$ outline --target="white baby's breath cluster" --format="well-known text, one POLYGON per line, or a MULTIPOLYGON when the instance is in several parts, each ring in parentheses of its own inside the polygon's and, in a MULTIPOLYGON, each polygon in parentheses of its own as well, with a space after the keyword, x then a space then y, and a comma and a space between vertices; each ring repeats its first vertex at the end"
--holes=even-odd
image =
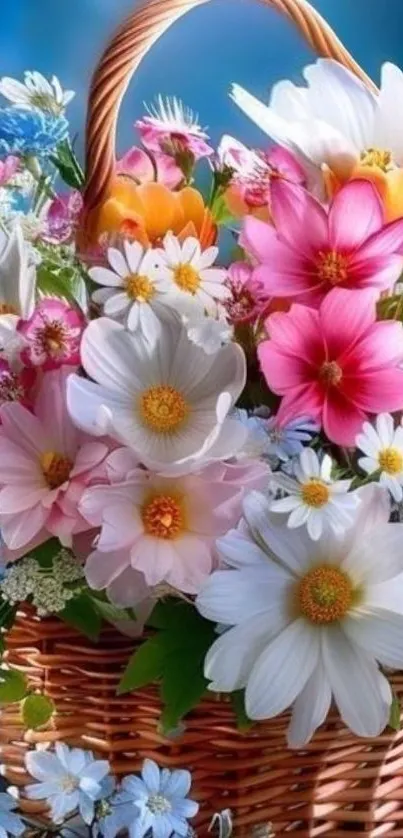
POLYGON ((2 597, 12 605, 30 599, 37 610, 38 616, 45 616, 62 611, 69 600, 77 594, 77 585, 83 578, 83 571, 81 566, 73 556, 66 550, 61 550, 55 557, 51 566, 45 568, 40 566, 36 559, 29 556, 10 566, 5 577, 0 585, 2 597), (75 587, 66 587, 70 584, 75 587))

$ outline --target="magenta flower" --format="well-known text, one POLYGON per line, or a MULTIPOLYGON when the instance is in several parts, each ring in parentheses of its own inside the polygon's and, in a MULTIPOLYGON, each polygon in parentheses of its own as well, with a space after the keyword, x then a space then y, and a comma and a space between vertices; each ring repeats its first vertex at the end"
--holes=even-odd
POLYGON ((31 368, 23 368, 18 371, 14 371, 8 362, 0 357, 0 407, 4 404, 10 402, 18 402, 27 407, 32 407, 32 390, 36 380, 36 371, 31 368))
POLYGON ((79 366, 80 360, 80 344, 81 336, 86 324, 83 313, 63 300, 51 297, 41 299, 29 320, 19 322, 18 331, 23 338, 25 343, 21 356, 23 363, 27 366, 40 367, 44 370, 56 369, 63 365, 79 366))
POLYGON ((108 447, 104 443, 91 441, 75 428, 67 412, 65 392, 68 368, 45 373, 34 407, 34 414, 20 404, 3 404, 0 409, 0 460, 1 464, 0 483, 0 528, 4 542, 9 550, 18 551, 42 533, 42 541, 46 540, 50 534, 58 537, 63 544, 70 545, 73 534, 89 528, 87 522, 81 517, 78 506, 81 495, 90 483, 108 452, 108 447))
POLYGON ((170 189, 175 189, 183 180, 183 172, 177 165, 171 156, 158 152, 152 154, 136 147, 132 147, 116 164, 116 174, 121 175, 125 175, 131 178, 139 184, 141 184, 157 181, 163 184, 170 189))
POLYGON ((48 210, 46 220, 46 225, 43 237, 46 241, 57 244, 67 242, 72 240, 76 231, 83 206, 83 201, 81 195, 76 189, 67 194, 57 196, 51 203, 48 210))
POLYGON ((268 302, 268 296, 262 282, 254 276, 254 270, 247 262, 235 262, 230 267, 228 271, 228 277, 225 284, 230 289, 230 296, 225 300, 224 304, 228 319, 234 324, 255 321, 262 313, 268 302))
POLYGON ((330 440, 341 445, 352 446, 368 414, 397 411, 403 409, 403 369, 399 368, 403 361, 403 328, 401 323, 392 321, 376 321, 376 293, 372 290, 357 292, 334 288, 325 298, 317 310, 296 304, 286 313, 274 313, 265 322, 270 339, 261 343, 258 349, 260 364, 268 385, 273 392, 283 397, 277 417, 279 425, 299 416, 308 416, 321 425, 330 440))
POLYGON ((208 138, 206 133, 201 129, 196 115, 175 98, 164 100, 160 95, 155 108, 149 109, 149 113, 135 123, 143 144, 147 150, 154 152, 160 152, 174 156, 186 152, 190 153, 196 160, 212 155, 215 151, 205 142, 208 138))
POLYGON ((0 159, 0 187, 6 186, 18 170, 20 166, 20 162, 19 158, 12 155, 8 155, 2 162, 0 159))
POLYGON ((320 203, 302 187, 280 178, 271 183, 271 210, 275 227, 251 217, 246 218, 240 242, 258 265, 253 278, 263 282, 267 293, 277 297, 296 297, 302 295, 304 301, 317 305, 326 293, 333 288, 363 289, 371 287, 381 290, 389 288, 398 280, 403 268, 403 256, 397 254, 403 243, 403 218, 385 225, 381 200, 375 188, 369 181, 359 180, 348 182, 334 198, 327 213, 320 203))

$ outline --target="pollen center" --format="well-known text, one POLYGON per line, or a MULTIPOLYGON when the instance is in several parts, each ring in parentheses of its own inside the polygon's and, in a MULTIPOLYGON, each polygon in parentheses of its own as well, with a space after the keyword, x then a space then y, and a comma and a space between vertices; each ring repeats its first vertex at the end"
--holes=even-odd
POLYGON ((184 530, 184 517, 182 505, 179 500, 171 496, 158 495, 145 503, 142 508, 141 515, 146 533, 155 537, 167 540, 171 540, 177 537, 184 530))
POLYGON ((63 352, 66 346, 67 336, 64 324, 58 320, 49 320, 41 327, 36 330, 36 340, 44 353, 52 355, 56 355, 63 352))
POLYGON ((176 284, 181 290, 194 295, 200 286, 201 282, 198 272, 189 264, 179 264, 174 269, 174 280, 176 284))
POLYGON ((318 265, 317 267, 318 275, 321 281, 328 283, 332 286, 335 286, 346 282, 348 278, 348 262, 346 257, 341 254, 334 251, 330 251, 328 252, 320 252, 318 265))
POLYGON ((308 572, 299 582, 297 595, 300 612, 314 624, 326 624, 334 622, 344 617, 353 602, 353 589, 349 578, 340 569, 328 566, 320 566, 308 572))
POLYGON ((40 461, 43 475, 50 489, 55 489, 59 487, 68 480, 73 464, 69 458, 63 455, 53 451, 48 451, 41 455, 40 461))
POLYGON ((18 315, 18 313, 17 309, 13 306, 6 303, 1 303, 0 301, 0 315, 5 315, 9 314, 18 315))
POLYGON ((128 297, 132 300, 141 303, 148 302, 154 297, 155 293, 154 283, 145 275, 135 274, 131 274, 125 278, 125 287, 128 297))
POLYGON ((396 449, 391 447, 380 450, 378 458, 381 470, 391 475, 399 474, 403 469, 403 455, 396 449))
POLYGON ((325 482, 319 479, 313 478, 302 485, 301 492, 301 496, 304 503, 308 506, 315 508, 320 508, 328 503, 330 495, 329 487, 325 482))
POLYGON ((337 386, 340 382, 343 376, 342 370, 338 363, 334 361, 325 361, 322 365, 319 371, 319 378, 325 385, 330 386, 337 386))
POLYGON ((168 433, 176 431, 183 425, 187 418, 189 413, 189 406, 181 393, 173 387, 166 385, 158 385, 148 389, 141 394, 139 404, 141 417, 144 424, 152 430, 158 433, 168 433))
POLYGON ((379 168, 384 172, 386 172, 393 168, 393 162, 392 151, 375 147, 372 147, 365 150, 361 153, 360 160, 362 165, 366 166, 379 168))

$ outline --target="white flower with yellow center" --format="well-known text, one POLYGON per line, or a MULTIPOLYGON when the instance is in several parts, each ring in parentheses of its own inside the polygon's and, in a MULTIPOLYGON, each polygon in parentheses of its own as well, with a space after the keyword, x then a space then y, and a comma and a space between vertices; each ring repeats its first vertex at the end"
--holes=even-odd
POLYGON ((245 498, 244 511, 247 523, 218 541, 219 553, 230 569, 216 571, 206 582, 196 601, 197 608, 206 619, 231 627, 214 642, 205 659, 205 674, 213 691, 228 692, 245 688, 245 710, 251 719, 269 719, 292 707, 292 717, 287 740, 292 747, 300 747, 310 740, 317 727, 325 721, 333 698, 345 724, 358 736, 378 736, 388 723, 392 697, 391 689, 378 665, 400 669, 403 665, 403 602, 402 593, 403 553, 402 549, 403 525, 388 523, 390 505, 386 491, 374 483, 361 489, 361 503, 353 526, 342 540, 326 533, 316 544, 303 532, 296 533, 276 524, 265 496, 255 492, 245 498))
POLYGON ((104 314, 124 323, 130 331, 138 333, 153 345, 161 330, 161 318, 168 313, 165 304, 168 300, 169 283, 161 277, 157 277, 155 268, 156 260, 155 251, 143 248, 139 242, 124 242, 123 252, 111 247, 107 254, 110 268, 94 267, 89 272, 91 279, 98 284, 104 286, 93 293, 92 297, 94 302, 103 305, 104 314))
POLYGON ((184 326, 178 320, 166 321, 155 347, 124 329, 122 325, 105 317, 90 323, 84 332, 81 345, 82 366, 94 382, 75 375, 70 376, 67 389, 69 410, 77 426, 94 435, 108 434, 132 449, 141 461, 156 471, 177 469, 205 459, 223 459, 233 455, 244 443, 245 429, 236 420, 227 418, 244 387, 246 375, 244 353, 237 344, 229 344, 210 356, 189 340, 184 326))
POLYGON ((17 325, 20 318, 29 319, 35 307, 36 269, 32 261, 30 247, 26 242, 19 224, 15 224, 9 233, 0 230, 0 354, 11 362, 18 356, 21 349, 22 342, 16 331, 17 325))
POLYGON ((279 472, 273 475, 273 482, 287 493, 287 497, 271 501, 271 511, 281 513, 290 513, 287 524, 289 528, 296 528, 306 524, 310 537, 315 540, 320 538, 324 530, 332 529, 336 534, 342 534, 351 523, 353 514, 359 502, 359 495, 355 492, 349 492, 351 480, 333 481, 331 477, 332 461, 328 455, 324 456, 321 463, 314 449, 306 448, 301 453, 294 467, 295 479, 279 472))
POLYGON ((57 115, 62 114, 69 103, 75 96, 74 91, 68 90, 63 90, 57 77, 53 75, 49 82, 40 72, 25 71, 24 76, 24 83, 10 77, 4 77, 0 79, 0 93, 13 104, 21 108, 32 110, 34 108, 57 115))
POLYGON ((182 245, 172 233, 167 233, 163 241, 164 247, 158 251, 160 263, 157 274, 170 283, 170 296, 175 307, 182 313, 191 313, 197 310, 215 315, 218 309, 218 304, 229 296, 229 291, 225 284, 227 274, 225 270, 213 266, 218 254, 218 247, 210 247, 202 251, 198 240, 193 237, 186 238, 182 245))
POLYGON ((379 477, 380 483, 388 489, 396 502, 401 502, 403 498, 403 428, 401 424, 395 429, 392 416, 388 414, 379 414, 376 419, 376 429, 368 422, 364 423, 362 433, 357 436, 356 445, 365 455, 358 460, 358 465, 368 474, 380 473, 379 477))

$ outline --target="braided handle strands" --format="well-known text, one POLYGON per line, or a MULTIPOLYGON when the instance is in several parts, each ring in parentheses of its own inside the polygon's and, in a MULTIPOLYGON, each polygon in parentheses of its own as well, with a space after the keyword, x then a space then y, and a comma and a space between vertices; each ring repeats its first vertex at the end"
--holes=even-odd
MULTIPOLYGON (((177 20, 191 9, 209 0, 151 0, 139 8, 128 18, 109 43, 93 76, 88 107, 86 147, 86 187, 84 199, 86 212, 100 205, 107 195, 115 164, 115 136, 117 119, 121 100, 134 72, 153 44, 177 20)), ((267 5, 276 9, 292 20, 307 42, 319 56, 333 58, 351 70, 370 87, 374 88, 373 83, 355 61, 326 22, 306 0, 261 0, 267 5)))

